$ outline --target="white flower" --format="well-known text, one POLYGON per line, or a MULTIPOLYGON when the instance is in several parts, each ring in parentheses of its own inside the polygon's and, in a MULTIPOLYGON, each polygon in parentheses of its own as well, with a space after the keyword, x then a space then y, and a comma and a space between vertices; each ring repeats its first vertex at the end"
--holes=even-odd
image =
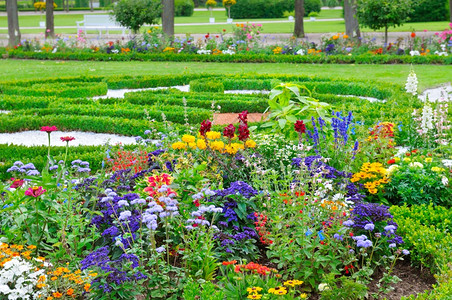
POLYGON ((418 82, 417 77, 414 71, 415 70, 411 70, 409 76, 408 76, 405 88, 406 88, 406 92, 410 94, 415 95, 417 94, 417 88, 418 82))
POLYGON ((445 186, 448 186, 449 181, 447 177, 443 176, 441 182, 442 180, 442 184, 445 186))
POLYGON ((419 51, 413 50, 411 52, 410 50, 410 55, 413 56, 420 56, 420 55, 419 51))
POLYGON ((329 286, 325 283, 321 283, 320 285, 319 283, 318 290, 321 292, 325 290, 329 289, 329 286))
POLYGON ((443 52, 435 51, 434 53, 435 55, 444 56, 448 56, 448 53, 447 52, 443 52))
POLYGON ((427 134, 430 129, 431 131, 434 127, 433 126, 433 111, 431 107, 428 104, 424 106, 422 110, 421 126, 420 130, 421 129, 423 134, 427 134))
POLYGON ((449 168, 452 167, 452 160, 442 160, 442 162, 444 166, 449 168))
POLYGON ((305 55, 305 53, 304 49, 300 49, 295 53, 298 55, 305 55))
POLYGON ((417 167, 422 169, 423 168, 423 164, 422 164, 418 162, 413 162, 408 165, 411 167, 417 167))
POLYGON ((394 164, 390 166, 387 170, 387 174, 389 175, 396 171, 396 170, 400 168, 400 166, 396 164, 394 164))
POLYGON ((201 49, 197 51, 198 54, 202 54, 209 55, 211 54, 211 50, 210 50, 201 49))
POLYGON ((119 51, 118 49, 114 49, 112 50, 111 51, 111 52, 116 54, 120 52, 119 51))

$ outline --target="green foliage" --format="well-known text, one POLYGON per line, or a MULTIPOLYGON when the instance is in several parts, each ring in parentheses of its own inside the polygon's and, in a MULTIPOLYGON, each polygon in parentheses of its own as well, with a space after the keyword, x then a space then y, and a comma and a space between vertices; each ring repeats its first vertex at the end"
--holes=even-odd
POLYGON ((175 0, 175 16, 192 16, 194 11, 194 4, 193 0, 175 0))
POLYGON ((184 53, 142 53, 120 54, 113 55, 104 53, 65 53, 59 52, 55 53, 35 52, 25 52, 21 50, 9 50, 8 53, 10 58, 27 59, 54 60, 107 61, 171 61, 182 62, 186 61, 201 62, 232 62, 237 63, 241 62, 256 63, 300 63, 341 64, 437 64, 452 65, 452 56, 438 56, 434 55, 424 56, 396 55, 375 55, 371 54, 349 55, 281 55, 255 54, 215 55, 204 55, 184 53))
POLYGON ((225 297, 224 293, 221 288, 217 286, 211 282, 206 282, 200 284, 191 280, 186 283, 184 287, 183 299, 188 300, 213 300, 224 299, 225 297))
POLYGON ((379 0, 357 0, 357 11, 356 15, 359 21, 359 23, 374 30, 384 28, 400 26, 401 25, 408 20, 408 16, 412 9, 412 0, 387 0, 383 1, 379 0))
POLYGON ((364 284, 357 282, 353 280, 349 277, 341 276, 336 278, 335 274, 329 274, 325 276, 325 283, 327 284, 328 288, 324 290, 321 294, 320 299, 329 300, 345 300, 343 299, 352 300, 357 300, 364 299, 367 295, 367 288, 364 284))
POLYGON ((202 92, 219 93, 223 93, 225 88, 224 87, 223 83, 217 81, 201 80, 203 79, 199 80, 196 80, 190 81, 190 90, 194 92, 202 92))
POLYGON ((447 21, 449 12, 446 3, 450 2, 446 0, 419 0, 414 3, 413 11, 410 14, 410 21, 415 22, 443 21, 447 21))
POLYGON ((156 24, 160 16, 160 6, 161 2, 158 0, 122 0, 117 2, 113 9, 112 13, 115 17, 116 21, 123 26, 133 30, 136 34, 144 24, 156 24))
POLYGON ((70 83, 37 83, 27 86, 22 86, 6 85, 0 86, 0 93, 8 95, 35 96, 77 97, 90 97, 99 95, 103 95, 107 93, 107 85, 103 82, 74 82, 70 83))
MULTIPOLYGON (((305 17, 310 15, 312 13, 320 13, 322 4, 321 0, 304 0, 304 5, 305 11, 304 15, 305 17)), ((316 15, 312 16, 315 17, 316 15)))
POLYGON ((239 0, 236 4, 232 6, 230 10, 231 14, 231 18, 235 19, 256 18, 282 18, 285 11, 289 10, 293 10, 293 0, 275 0, 271 1, 259 0, 239 0))

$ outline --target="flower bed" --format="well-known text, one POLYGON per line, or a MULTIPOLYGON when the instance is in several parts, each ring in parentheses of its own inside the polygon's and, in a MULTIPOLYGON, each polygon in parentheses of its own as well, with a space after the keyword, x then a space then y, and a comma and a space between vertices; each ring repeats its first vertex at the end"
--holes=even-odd
MULTIPOLYGON (((0 147, 7 179, 0 184, 0 295, 13 297, 17 291, 46 298, 113 299, 131 299, 138 297, 157 299, 307 299, 378 299, 389 294, 401 279, 395 276, 399 260, 405 259, 415 265, 427 268, 436 276, 438 284, 418 297, 422 299, 447 299, 451 288, 450 221, 452 167, 450 137, 451 112, 445 98, 433 103, 422 103, 417 97, 416 78, 412 73, 406 87, 363 82, 283 75, 239 75, 218 77, 203 74, 179 76, 54 78, 46 82, 48 89, 66 88, 72 82, 103 82, 110 88, 139 88, 177 85, 196 80, 197 92, 183 92, 171 89, 126 94, 123 99, 92 99, 73 97, 23 96, 3 95, 0 103, 12 113, 0 117, 0 131, 39 128, 48 135, 49 147, 0 147), (118 133, 139 134, 136 145, 97 147, 69 147, 76 137, 61 137, 62 147, 52 146, 50 137, 59 129, 68 129, 75 126, 118 133), (211 117, 219 109, 210 99, 224 103, 229 112, 238 113, 238 123, 223 126, 212 124, 211 117), (239 109, 248 105, 258 111, 268 106, 268 117, 263 123, 249 124, 247 112, 239 109), (159 121, 133 120, 129 117, 143 118, 137 111, 146 108, 152 119, 153 103, 166 115, 159 121), (222 90, 250 88, 271 90, 268 95, 227 95, 222 90), (383 102, 340 96, 340 94, 375 97, 383 102), (182 117, 169 121, 170 112, 179 112, 182 117), (19 265, 23 273, 14 274, 9 270, 19 265), (205 118, 196 119, 204 110, 210 112, 205 118), (369 289, 373 280, 378 282, 378 288, 369 289), (80 116, 68 118, 78 108, 80 116)), ((26 93, 42 80, 0 83, 11 90, 17 86, 26 93)))

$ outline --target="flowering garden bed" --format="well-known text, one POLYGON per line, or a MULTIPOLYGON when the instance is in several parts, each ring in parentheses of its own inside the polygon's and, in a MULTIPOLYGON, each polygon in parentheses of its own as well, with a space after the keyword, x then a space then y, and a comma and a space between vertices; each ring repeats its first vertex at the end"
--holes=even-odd
POLYGON ((413 72, 406 86, 302 76, 248 74, 219 76, 214 75, 78 77, 1 82, 0 109, 11 112, 0 116, 0 132, 39 129, 50 136, 57 130, 79 130, 138 136, 136 145, 108 145, 104 147, 70 147, 74 137, 61 137, 61 144, 47 147, 1 146, 0 223, 0 298, 63 299, 303 299, 379 299, 401 284, 399 279, 416 268, 423 268, 435 275, 436 284, 430 289, 431 277, 416 277, 428 291, 405 289, 389 297, 406 296, 410 299, 447 299, 452 290, 451 230, 452 178, 450 111, 447 96, 433 103, 423 103, 416 97, 417 83, 413 72), (188 84, 195 86, 196 93, 171 89, 126 93, 124 98, 91 99, 106 93, 107 89, 146 88, 188 84), (216 112, 237 113, 238 123, 217 126, 209 121, 216 112), (260 123, 249 123, 248 112, 263 113, 268 109, 267 119, 260 123), (224 94, 225 90, 269 90, 269 94, 224 94), (377 98, 373 102, 349 95, 377 98))

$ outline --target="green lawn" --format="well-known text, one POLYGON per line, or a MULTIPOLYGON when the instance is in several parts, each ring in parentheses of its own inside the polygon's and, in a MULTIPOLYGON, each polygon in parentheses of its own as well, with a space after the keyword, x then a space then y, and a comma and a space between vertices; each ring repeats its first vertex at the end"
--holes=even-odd
MULTIPOLYGON (((404 84, 410 70, 411 65, 335 65, 327 64, 323 65, 301 64, 249 64, 180 62, 120 62, 60 61, 8 60, 0 60, 0 71, 3 80, 41 78, 60 76, 95 75, 129 75, 166 74, 197 73, 203 72, 220 74, 231 73, 242 73, 249 72, 279 74, 277 73, 314 75, 327 77, 346 78, 352 78, 364 80, 372 80, 404 84)), ((413 67, 418 77, 420 89, 435 86, 450 81, 452 77, 452 68, 448 66, 424 65, 415 65, 413 67)))

